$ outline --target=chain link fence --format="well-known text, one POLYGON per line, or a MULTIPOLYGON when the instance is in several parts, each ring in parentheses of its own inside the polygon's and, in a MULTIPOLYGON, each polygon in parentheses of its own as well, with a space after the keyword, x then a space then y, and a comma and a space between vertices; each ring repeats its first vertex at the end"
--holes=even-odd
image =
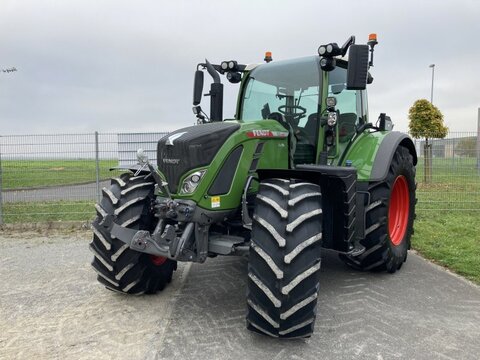
POLYGON ((145 149, 152 161, 156 161, 156 145, 159 138, 163 137, 167 133, 138 133, 134 134, 120 133, 95 133, 86 134, 60 134, 0 136, 0 223, 59 221, 88 221, 94 217, 94 203, 100 199, 102 188, 110 185, 109 179, 117 173, 112 168, 136 163, 136 150, 141 147, 145 149))
MULTIPOLYGON (((154 133, 103 133, 0 136, 0 223, 24 223, 54 221, 88 221, 94 218, 94 203, 100 198, 102 187, 109 187, 109 178, 116 174, 109 169, 136 163, 136 149, 143 148, 152 162, 156 164, 156 146, 158 139, 166 135, 163 131, 154 133)), ((425 177, 424 158, 424 140, 414 140, 419 158, 417 167, 418 197, 417 210, 433 210, 478 211, 480 207, 480 158, 478 141, 476 133, 462 133, 449 133, 446 139, 430 139, 432 158, 432 172, 429 178, 425 177)))
POLYGON ((417 174, 417 192, 418 202, 417 209, 422 210, 449 210, 478 211, 480 207, 480 145, 476 132, 450 132, 445 139, 428 139, 429 148, 427 150, 425 140, 414 139, 418 155, 417 174), (430 154, 431 160, 426 159, 426 154, 430 154))

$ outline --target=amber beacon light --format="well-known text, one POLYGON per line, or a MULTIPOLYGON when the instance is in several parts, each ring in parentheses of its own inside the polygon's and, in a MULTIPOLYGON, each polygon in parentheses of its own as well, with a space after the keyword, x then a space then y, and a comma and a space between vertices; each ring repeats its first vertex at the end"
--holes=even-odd
POLYGON ((265 55, 264 61, 268 63, 272 61, 272 52, 268 51, 267 52, 266 50, 265 55))

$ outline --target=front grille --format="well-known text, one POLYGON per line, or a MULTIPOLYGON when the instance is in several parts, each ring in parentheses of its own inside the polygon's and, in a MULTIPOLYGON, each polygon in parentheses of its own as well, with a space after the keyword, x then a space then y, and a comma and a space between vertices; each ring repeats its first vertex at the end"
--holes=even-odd
POLYGON ((169 184, 169 188, 172 193, 177 193, 180 179, 186 172, 195 168, 209 165, 220 148, 231 134, 232 135, 241 126, 235 123, 220 122, 200 125, 184 128, 171 133, 159 140, 157 148, 157 162, 159 170, 165 175, 166 179, 169 184), (172 140, 173 145, 167 145, 169 138, 172 140))

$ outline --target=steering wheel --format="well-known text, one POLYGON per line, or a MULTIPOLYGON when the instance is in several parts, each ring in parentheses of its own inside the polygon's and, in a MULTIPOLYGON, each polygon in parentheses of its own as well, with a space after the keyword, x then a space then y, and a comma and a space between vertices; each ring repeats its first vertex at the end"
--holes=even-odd
POLYGON ((294 120, 299 120, 303 117, 305 116, 307 110, 303 107, 298 105, 283 105, 279 106, 278 111, 282 114, 288 117, 290 117, 294 120))

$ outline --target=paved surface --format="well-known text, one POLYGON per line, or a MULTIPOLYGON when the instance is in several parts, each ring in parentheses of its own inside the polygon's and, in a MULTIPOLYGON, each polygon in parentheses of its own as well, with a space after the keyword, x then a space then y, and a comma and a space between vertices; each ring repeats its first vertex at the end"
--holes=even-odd
POLYGON ((129 297, 107 291, 97 284, 89 265, 91 255, 87 249, 88 235, 82 234, 41 236, 33 234, 19 235, 1 234, 0 242, 0 358, 43 359, 99 359, 327 359, 477 359, 480 352, 480 289, 412 254, 400 272, 394 275, 364 273, 348 270, 334 254, 326 253, 322 265, 321 288, 315 334, 308 340, 281 341, 245 331, 245 308, 246 260, 238 258, 209 259, 206 264, 181 266, 168 290, 156 296, 129 297))
MULTIPOLYGON (((2 196, 3 202, 36 202, 47 201, 70 200, 97 200, 97 190, 96 183, 88 183, 86 184, 72 185, 49 187, 36 189, 14 190, 3 191, 2 196)), ((100 189, 104 187, 108 187, 110 183, 109 180, 100 182, 100 189)))

